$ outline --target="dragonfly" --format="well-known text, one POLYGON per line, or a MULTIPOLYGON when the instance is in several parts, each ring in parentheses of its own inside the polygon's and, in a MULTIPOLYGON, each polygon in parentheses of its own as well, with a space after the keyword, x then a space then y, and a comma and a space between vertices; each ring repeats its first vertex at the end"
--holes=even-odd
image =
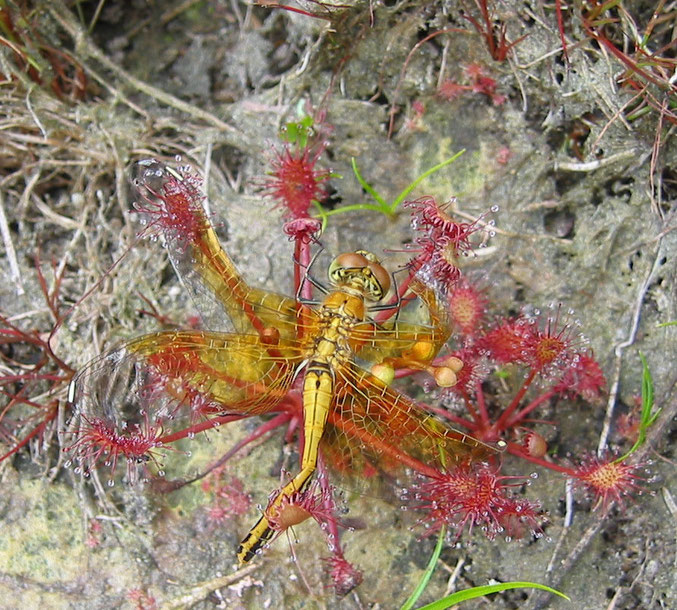
POLYGON ((275 493, 267 508, 237 548, 237 559, 243 564, 253 559, 276 535, 268 516, 288 498, 308 487, 317 469, 319 455, 342 476, 367 477, 376 470, 398 477, 413 471, 428 476, 466 460, 486 460, 496 449, 451 428, 391 386, 386 372, 401 368, 441 372, 432 362, 451 333, 445 309, 436 290, 413 277, 407 293, 422 303, 428 319, 423 323, 404 321, 395 316, 403 299, 392 300, 391 277, 374 253, 363 250, 339 254, 328 267, 328 284, 323 299, 316 304, 298 296, 288 297, 248 285, 221 244, 202 207, 198 187, 183 174, 153 159, 141 163, 137 187, 144 201, 138 206, 152 228, 162 233, 174 268, 198 303, 210 330, 169 330, 140 336, 97 358, 74 377, 68 396, 74 407, 74 451, 86 468, 94 468, 102 461, 113 468, 120 457, 133 466, 155 460, 158 453, 189 430, 191 434, 237 419, 274 412, 296 386, 302 395, 302 452, 299 471, 275 493), (228 318, 233 332, 211 330, 228 318))

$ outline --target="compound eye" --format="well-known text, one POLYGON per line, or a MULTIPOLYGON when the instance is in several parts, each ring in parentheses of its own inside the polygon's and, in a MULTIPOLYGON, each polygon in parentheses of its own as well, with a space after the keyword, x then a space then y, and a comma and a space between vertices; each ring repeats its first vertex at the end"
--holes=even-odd
POLYGON ((378 262, 370 262, 368 266, 373 276, 379 285, 381 290, 378 299, 383 298, 389 291, 391 284, 391 277, 387 270, 378 262))
POLYGON ((332 263, 331 267, 352 268, 361 268, 369 266, 369 260, 362 254, 354 252, 353 252, 339 254, 332 263))
POLYGON ((358 268, 359 269, 367 267, 370 262, 363 256, 354 252, 339 254, 332 262, 328 270, 328 276, 330 280, 335 283, 341 283, 346 278, 346 270, 358 268))

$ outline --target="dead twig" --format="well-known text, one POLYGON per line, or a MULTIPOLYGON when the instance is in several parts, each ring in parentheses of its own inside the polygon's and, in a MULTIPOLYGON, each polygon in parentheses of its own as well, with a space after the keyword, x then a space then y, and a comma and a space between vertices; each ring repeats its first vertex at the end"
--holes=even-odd
POLYGON ((232 574, 215 578, 198 584, 186 590, 184 593, 160 606, 161 610, 171 610, 183 608, 187 608, 203 600, 213 592, 221 588, 229 586, 246 577, 260 567, 259 564, 252 564, 232 574))
POLYGON ((4 207, 4 200, 2 190, 0 190, 0 230, 5 248, 5 252, 8 260, 11 280, 16 284, 17 295, 23 295, 25 291, 22 284, 21 275, 15 250, 8 225, 4 207))
MULTIPOLYGON (((214 115, 140 80, 128 73, 103 54, 99 48, 91 41, 83 27, 79 24, 70 11, 61 0, 54 0, 49 7, 49 11, 54 18, 74 40, 76 48, 83 59, 94 59, 114 74, 118 78, 143 93, 166 105, 206 122, 224 131, 244 137, 238 129, 222 121, 214 115)), ((89 67, 83 62, 83 68, 89 72, 89 67)))
POLYGON ((606 452, 607 442, 618 394, 624 350, 635 342, 640 317, 646 293, 660 265, 662 254, 661 243, 659 240, 652 265, 638 292, 635 302, 635 306, 627 339, 617 344, 614 349, 615 359, 614 368, 603 426, 598 443, 597 455, 601 457, 606 452))

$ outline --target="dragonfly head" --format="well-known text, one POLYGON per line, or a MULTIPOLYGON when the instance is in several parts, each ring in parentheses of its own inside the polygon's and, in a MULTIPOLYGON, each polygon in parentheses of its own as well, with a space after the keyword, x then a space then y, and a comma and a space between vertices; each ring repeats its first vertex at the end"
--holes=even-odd
POLYGON ((372 301, 377 301, 383 298, 391 287, 390 275, 380 263, 379 259, 372 253, 362 250, 354 252, 340 254, 331 263, 328 273, 330 282, 337 287, 355 291, 372 301))

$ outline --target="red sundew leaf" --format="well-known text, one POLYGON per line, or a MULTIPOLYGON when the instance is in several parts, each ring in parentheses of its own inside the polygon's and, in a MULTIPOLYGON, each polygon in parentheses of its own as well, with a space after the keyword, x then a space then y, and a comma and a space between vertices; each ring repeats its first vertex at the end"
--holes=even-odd
POLYGON ((470 534, 475 526, 479 526, 490 540, 503 531, 514 537, 540 531, 540 510, 538 504, 519 498, 514 498, 507 493, 509 488, 516 485, 505 481, 524 478, 498 475, 498 472, 486 465, 471 465, 464 463, 453 470, 441 473, 435 478, 422 482, 411 491, 420 503, 416 508, 426 513, 419 522, 427 526, 426 536, 436 532, 444 525, 455 529, 459 538, 467 526, 470 534))
POLYGON ((362 572, 345 559, 340 549, 332 556, 323 559, 327 565, 332 587, 335 593, 338 597, 344 597, 362 583, 363 579, 362 572))
POLYGON ((486 312, 487 301, 485 296, 466 279, 464 278, 455 284, 448 296, 449 308, 452 320, 455 326, 463 335, 470 336, 475 336, 479 331, 486 312))
POLYGON ((180 174, 154 159, 140 161, 136 166, 137 174, 135 183, 142 198, 140 202, 135 203, 136 209, 144 215, 143 222, 148 223, 150 231, 162 232, 173 244, 174 248, 184 249, 190 244, 195 243, 209 226, 208 221, 201 203, 204 197, 199 189, 201 181, 198 177, 185 171, 180 174))
POLYGON ((606 379, 599 364, 590 354, 581 353, 577 353, 573 355, 571 363, 566 369, 564 374, 555 386, 554 390, 561 394, 579 395, 586 400, 594 403, 600 399, 606 387, 606 379))
POLYGON ((572 476, 585 485, 585 487, 595 495, 604 510, 608 508, 609 503, 614 500, 622 505, 624 498, 643 489, 637 482, 644 479, 636 474, 641 465, 629 465, 624 462, 605 460, 594 456, 584 461, 575 471, 572 476))
POLYGON ((478 349, 487 351, 491 358, 502 364, 525 362, 527 342, 533 329, 531 324, 523 317, 518 317, 504 320, 477 340, 478 349))
POLYGON ((264 183, 265 190, 272 197, 284 208, 290 219, 299 219, 308 217, 313 201, 320 201, 326 197, 325 183, 331 175, 328 171, 315 169, 320 152, 311 154, 308 148, 300 149, 292 152, 287 145, 281 152, 275 151, 276 157, 272 162, 273 170, 270 177, 264 183))

